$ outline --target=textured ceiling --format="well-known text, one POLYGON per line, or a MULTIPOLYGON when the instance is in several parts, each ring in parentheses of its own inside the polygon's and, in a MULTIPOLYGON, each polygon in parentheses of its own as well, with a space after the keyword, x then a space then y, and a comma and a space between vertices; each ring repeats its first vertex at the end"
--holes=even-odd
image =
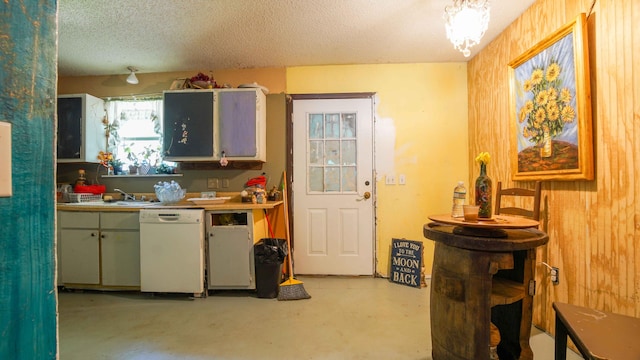
POLYGON ((232 69, 310 65, 446 62, 464 62, 472 57, 531 5, 536 0, 491 0, 491 18, 489 28, 480 45, 473 48, 470 58, 465 58, 446 38, 442 13, 453 0, 108 0, 59 0, 59 76, 111 75, 128 73, 127 66, 135 66, 142 73, 224 69, 232 69))

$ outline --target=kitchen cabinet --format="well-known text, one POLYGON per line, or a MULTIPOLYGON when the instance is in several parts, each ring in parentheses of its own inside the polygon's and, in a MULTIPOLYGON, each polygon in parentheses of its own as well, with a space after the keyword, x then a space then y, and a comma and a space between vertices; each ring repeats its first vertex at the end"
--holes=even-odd
POLYGON ((163 155, 166 160, 175 161, 195 161, 214 160, 214 90, 182 90, 180 91, 164 91, 163 96, 163 155))
POLYGON ((97 156, 100 150, 104 150, 106 145, 105 140, 104 127, 102 123, 105 113, 104 104, 103 100, 88 94, 72 94, 70 95, 60 95, 57 100, 57 116, 58 120, 57 135, 57 160, 59 163, 82 162, 98 162, 97 156))
POLYGON ((253 246, 254 242, 253 233, 253 217, 251 211, 238 212, 228 211, 206 211, 207 254, 208 289, 255 289, 255 270, 253 246))
POLYGON ((266 98, 261 89, 231 89, 219 91, 217 107, 219 148, 217 154, 220 159, 223 153, 229 160, 266 160, 266 98))
POLYGON ((138 213, 134 212, 104 212, 100 214, 100 229, 101 235, 100 239, 101 245, 100 249, 101 259, 101 284, 104 286, 129 286, 140 287, 140 230, 138 213))
POLYGON ((71 288, 127 288, 140 286, 139 233, 138 212, 74 212, 58 211, 59 239, 59 267, 60 275, 59 284, 71 288))
POLYGON ((163 152, 165 159, 172 161, 218 161, 224 156, 231 160, 266 161, 266 98, 261 89, 243 88, 241 89, 220 89, 165 91, 163 95, 164 99, 164 110, 163 123, 164 127, 163 152))
MULTIPOLYGON (((117 210, 110 205, 80 206, 80 204, 59 204, 57 228, 58 238, 58 285, 78 289, 136 290, 141 288, 140 235, 139 210, 117 210)), ((206 240, 202 246, 205 251, 201 256, 206 269, 206 289, 256 289, 253 244, 268 236, 268 222, 266 216, 269 210, 277 207, 282 202, 274 204, 256 204, 244 203, 215 205, 213 209, 205 209, 206 240)), ((274 236, 283 236, 276 227, 274 236)))
POLYGON ((100 255, 99 232, 99 213, 95 212, 78 213, 66 212, 62 211, 58 213, 58 223, 60 236, 58 240, 60 248, 59 270, 61 283, 65 285, 70 284, 76 284, 99 285, 100 281, 100 255))

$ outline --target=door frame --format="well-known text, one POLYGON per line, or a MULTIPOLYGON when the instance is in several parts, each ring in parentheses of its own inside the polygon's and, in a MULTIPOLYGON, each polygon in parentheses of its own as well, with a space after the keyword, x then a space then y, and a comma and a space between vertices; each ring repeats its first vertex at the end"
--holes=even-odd
MULTIPOLYGON (((292 189, 293 171, 293 100, 334 100, 357 99, 370 99, 373 101, 372 122, 372 142, 373 152, 372 156, 373 168, 372 188, 373 210, 373 259, 374 263, 373 276, 376 277, 378 264, 377 257, 377 217, 376 212, 377 208, 376 195, 376 179, 375 134, 375 119, 376 113, 375 92, 359 92, 355 93, 336 93, 302 94, 287 94, 286 99, 286 168, 287 178, 282 180, 286 182, 288 191, 287 196, 289 225, 289 229, 291 248, 290 253, 292 256, 293 252, 295 235, 293 231, 295 218, 292 199, 294 194, 292 189)), ((295 259, 291 259, 295 264, 295 259)))

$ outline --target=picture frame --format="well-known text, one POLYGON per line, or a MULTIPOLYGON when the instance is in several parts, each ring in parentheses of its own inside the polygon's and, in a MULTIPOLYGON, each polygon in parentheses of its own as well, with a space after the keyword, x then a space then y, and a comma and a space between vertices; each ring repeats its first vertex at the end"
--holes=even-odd
POLYGON ((575 19, 554 32, 508 64, 510 83, 510 107, 511 149, 510 154, 513 181, 540 180, 594 180, 592 121, 586 16, 583 12, 575 19))
POLYGON ((169 90, 181 90, 186 88, 187 79, 185 78, 180 78, 182 79, 177 79, 173 81, 171 85, 169 90))

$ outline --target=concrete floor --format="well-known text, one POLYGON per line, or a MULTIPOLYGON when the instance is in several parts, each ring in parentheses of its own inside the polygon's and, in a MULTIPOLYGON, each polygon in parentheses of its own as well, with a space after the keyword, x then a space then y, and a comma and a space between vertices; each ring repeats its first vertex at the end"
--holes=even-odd
MULTIPOLYGON (((407 359, 416 360, 431 359, 431 346, 429 322, 429 287, 420 289, 399 285, 380 278, 300 277, 304 288, 313 298, 305 300, 283 301, 256 298, 254 293, 246 291, 218 291, 203 299, 193 299, 180 295, 158 295, 134 293, 65 291, 59 292, 59 343, 60 359, 192 360, 201 359, 324 359, 407 359)), ((553 359, 553 338, 533 328, 531 343, 536 359, 553 359)), ((567 359, 582 359, 569 350, 567 359)))

